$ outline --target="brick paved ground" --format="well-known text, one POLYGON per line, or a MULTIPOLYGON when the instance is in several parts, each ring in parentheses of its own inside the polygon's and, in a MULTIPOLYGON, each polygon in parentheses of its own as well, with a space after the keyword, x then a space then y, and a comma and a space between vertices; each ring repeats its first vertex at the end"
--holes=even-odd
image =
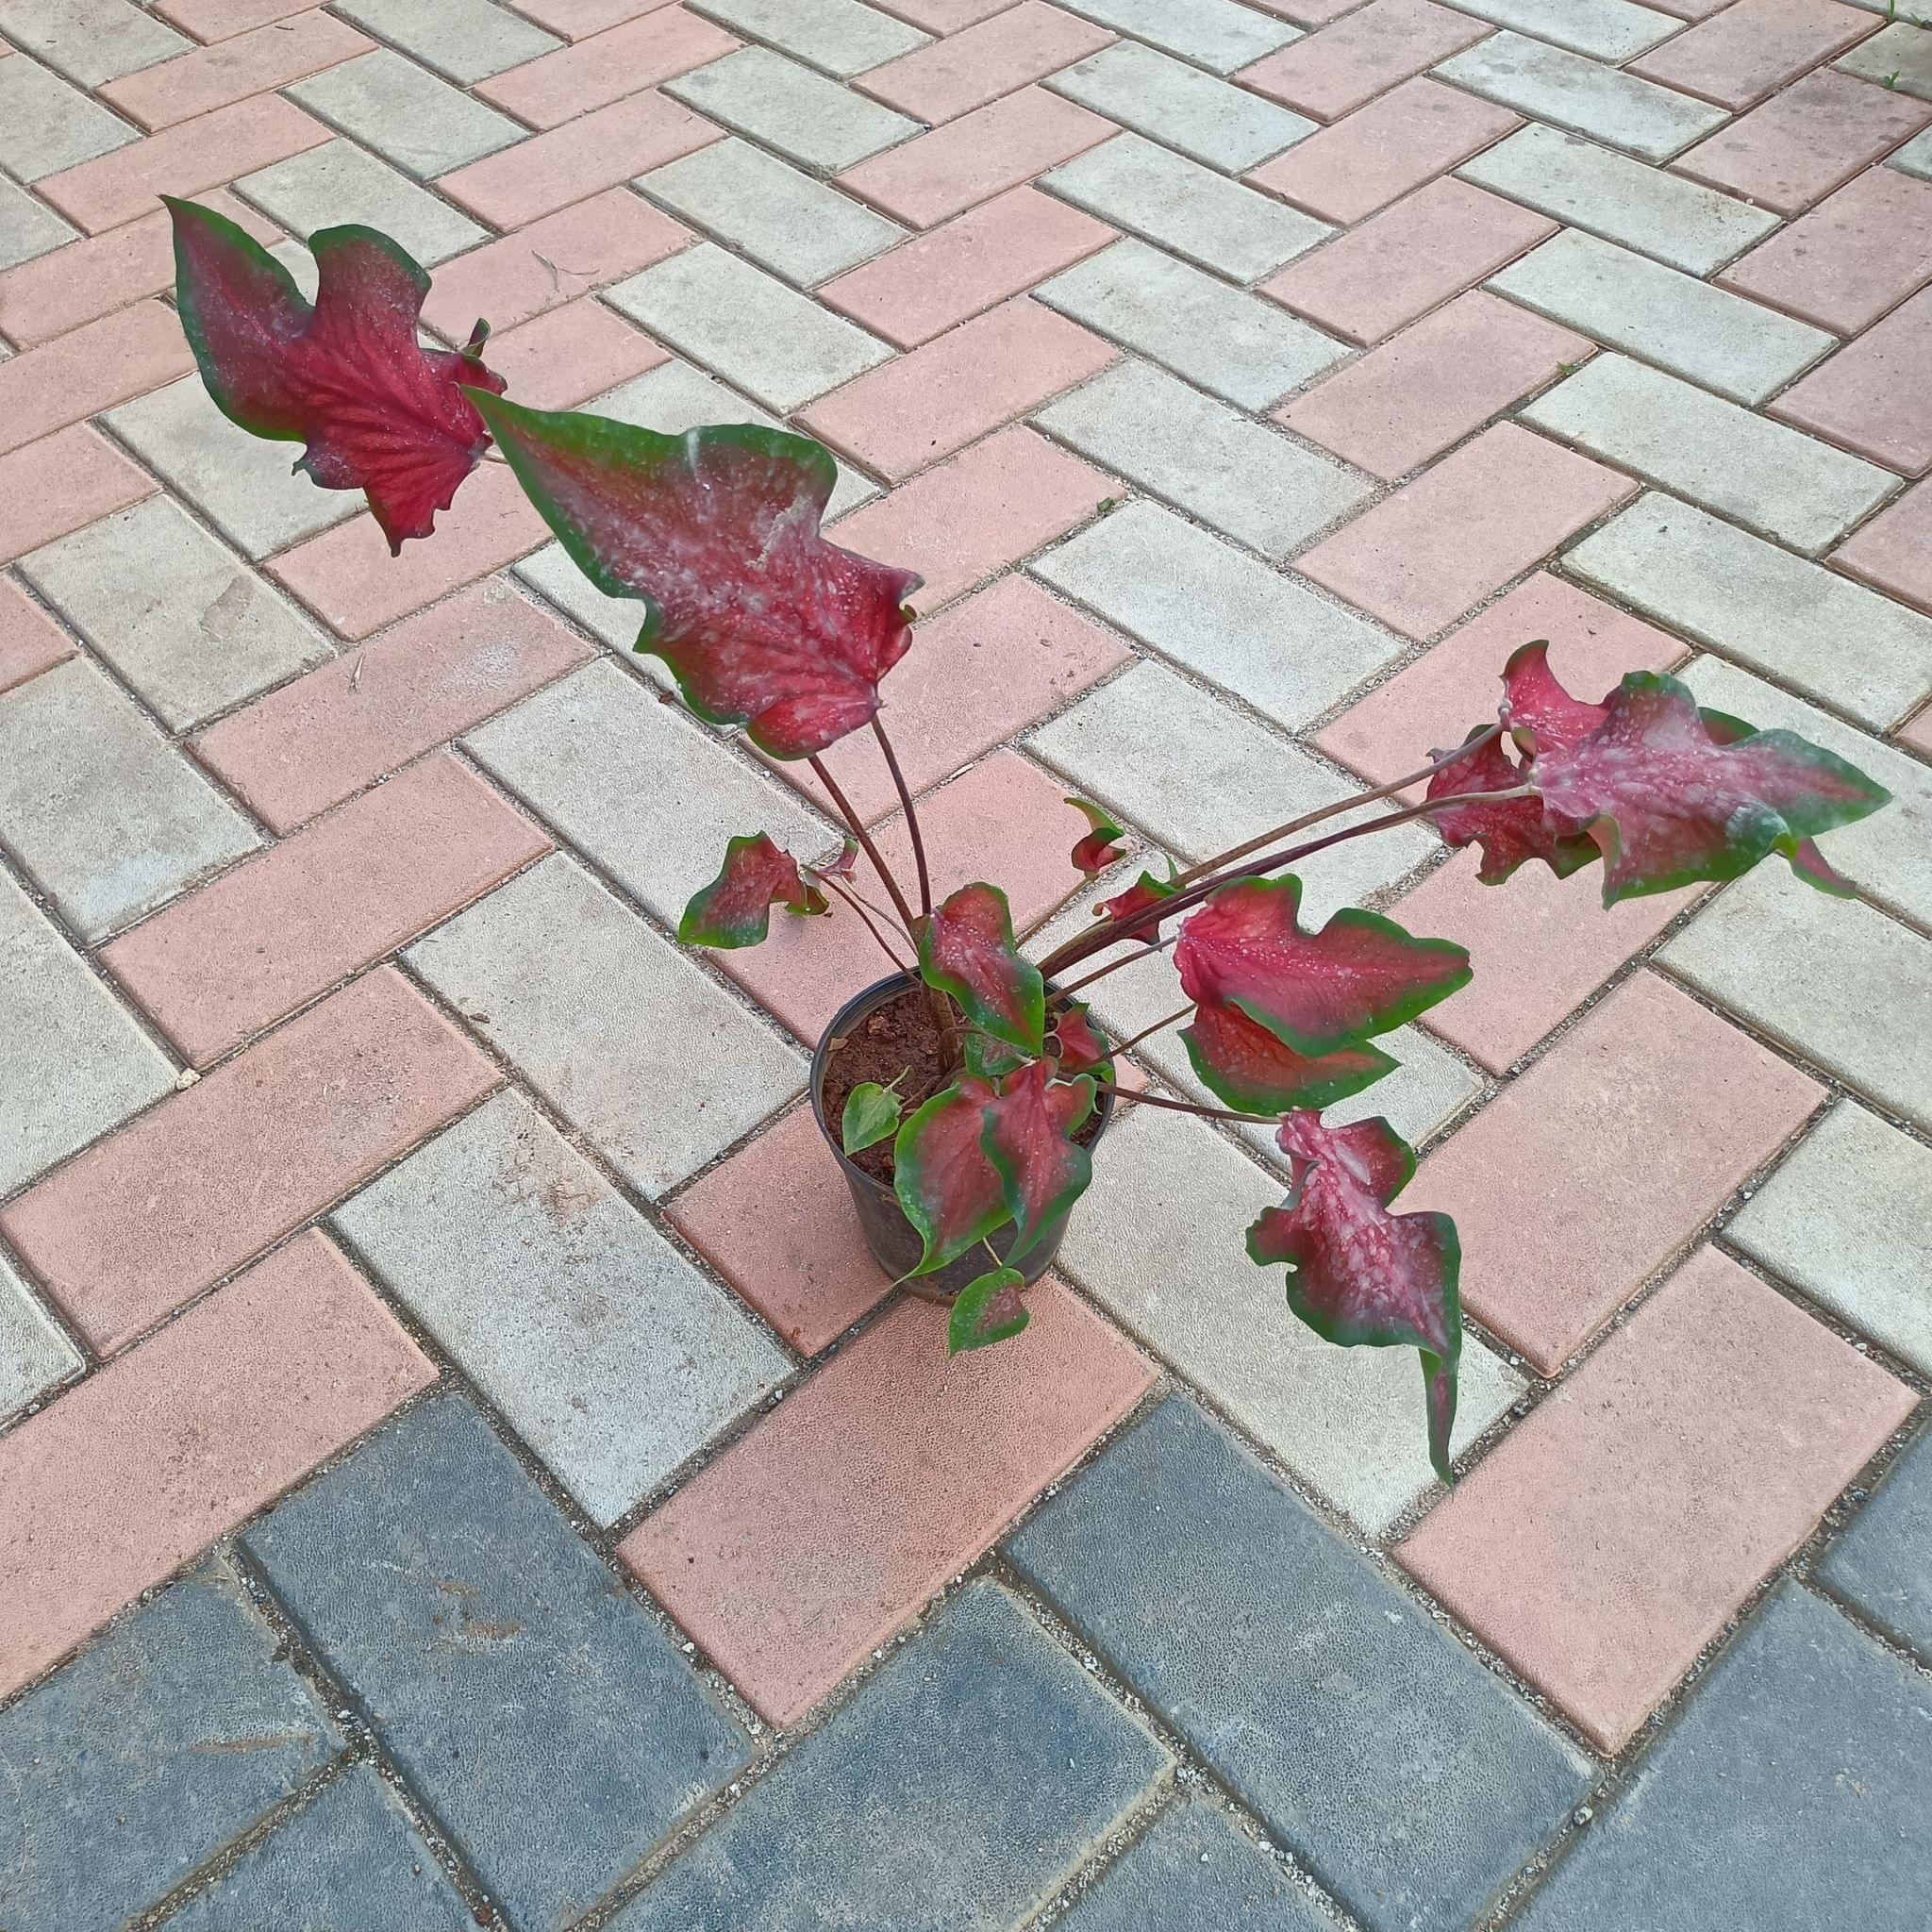
MULTIPOLYGON (((1468 1928, 1922 1932, 1932 1878, 1932 1437, 1912 1438, 1932 1367, 1932 0, 0 0, 0 1925, 12 1932, 656 1928, 1468 1928), (1898 804, 1831 843, 1860 902, 1825 901, 1776 872, 1598 913, 1591 876, 1485 891, 1419 829, 1309 873, 1318 909, 1361 894, 1473 949, 1476 985, 1395 1038, 1402 1071, 1370 1098, 1425 1149, 1414 1198, 1457 1216, 1471 1328, 1455 1494, 1430 1481, 1410 1355, 1331 1352, 1292 1323, 1239 1235, 1283 1184, 1265 1145, 1144 1108, 1124 1117, 1022 1341, 948 1365, 937 1311, 895 1296, 862 1254, 801 1095, 811 1040, 873 964, 841 918, 713 961, 667 935, 730 832, 828 845, 820 798, 661 704, 635 613, 589 591, 498 467, 395 564, 356 498, 320 493, 205 401, 172 310, 161 192, 207 196, 287 254, 316 223, 368 219, 440 267, 429 320, 454 341, 484 311, 513 395, 653 425, 788 418, 838 450, 845 541, 926 576, 919 646, 887 691, 944 877, 981 872, 988 826, 1023 828, 998 873, 1029 920, 1071 899, 1072 784, 1183 861, 1360 780, 1389 779, 1489 706, 1501 659, 1533 636, 1592 695, 1628 668, 1675 666, 1707 704, 1812 735, 1884 781, 1898 804)), ((1168 1006, 1157 972, 1100 989, 1117 1027, 1168 1006)), ((881 779, 848 747, 832 762, 898 849, 881 779)), ((1189 1089, 1172 1036, 1147 1042, 1146 1074, 1189 1089)))

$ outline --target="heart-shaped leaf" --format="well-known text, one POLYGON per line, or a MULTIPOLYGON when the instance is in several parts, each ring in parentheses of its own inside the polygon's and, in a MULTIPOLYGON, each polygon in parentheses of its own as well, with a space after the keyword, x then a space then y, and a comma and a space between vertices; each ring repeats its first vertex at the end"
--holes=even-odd
POLYGON ((1091 1076, 1083 1075, 1070 1082, 1054 1081, 1049 1064, 1041 1059, 1006 1077, 985 1112, 983 1147, 1001 1179, 1005 1205, 1017 1231, 1008 1257, 1015 1260, 1030 1249, 1054 1221, 1085 1191, 1091 1177, 1091 1156, 1072 1138, 1091 1112, 1095 1088, 1091 1076))
POLYGON ((1030 1056, 1043 1050, 1044 987, 1039 969, 1019 953, 1005 894, 991 885, 976 882, 955 891, 918 928, 918 958, 923 980, 956 1000, 971 1024, 1030 1056))
POLYGON ((1298 924, 1301 883, 1291 874, 1278 879, 1242 878, 1218 891, 1184 922, 1174 952, 1183 990, 1200 1007, 1235 1008, 1303 1056, 1319 1058, 1405 1023, 1467 983, 1471 974, 1465 949, 1446 941, 1417 939, 1380 915, 1355 908, 1340 910, 1317 933, 1307 933, 1298 924))
POLYGON ((987 1108, 996 1096, 991 1083, 969 1074, 919 1108, 901 1125, 894 1142, 895 1192, 901 1208, 923 1241, 922 1260, 912 1274, 924 1275, 941 1268, 1003 1224, 1009 1218, 1001 1176, 985 1152, 982 1137, 987 1108))
POLYGON ((801 874, 797 861, 763 833, 729 839, 721 874, 691 899, 682 916, 677 936, 684 944, 724 949, 741 948, 759 943, 768 936, 770 906, 780 903, 795 914, 824 914, 829 903, 801 874))
POLYGON ((1326 1340, 1341 1345, 1413 1345, 1420 1349, 1425 1382, 1430 1460, 1444 1483, 1452 1480, 1448 1461, 1462 1328, 1458 1291, 1459 1245, 1453 1221, 1439 1212, 1391 1214, 1387 1206, 1412 1175, 1415 1156, 1384 1119, 1330 1129, 1312 1112, 1292 1112, 1283 1122, 1276 1140, 1291 1160, 1292 1191, 1283 1206, 1265 1210, 1247 1232, 1248 1253, 1258 1265, 1288 1264, 1288 1304, 1296 1316, 1326 1340))
POLYGON ((1311 1058, 1300 1054, 1237 1008, 1210 1003, 1198 1007, 1193 1021, 1179 1035, 1200 1081, 1232 1108, 1258 1114, 1279 1114, 1294 1108, 1320 1109, 1362 1090, 1393 1069, 1398 1062, 1373 1042, 1360 1041, 1311 1058))
POLYGON ((841 1147, 848 1158, 894 1135, 900 1124, 902 1109, 896 1080, 889 1087, 871 1082, 858 1083, 849 1091, 841 1115, 841 1147))
POLYGON ((1063 801, 1082 813, 1091 827, 1088 835, 1076 842, 1072 851, 1072 863, 1085 874, 1091 877, 1106 870, 1124 855, 1124 846, 1117 842, 1124 837, 1124 830, 1104 808, 1079 796, 1069 796, 1063 801))
POLYGON ((812 757, 871 719, 879 708, 878 682, 909 647, 908 597, 921 581, 915 574, 878 564, 824 541, 820 525, 837 475, 831 454, 811 439, 750 425, 714 425, 670 436, 583 413, 538 411, 482 397, 478 406, 530 498, 591 581, 608 595, 642 599, 647 609, 636 647, 666 660, 692 711, 713 724, 744 724, 753 743, 780 760, 812 757))
POLYGON ((1057 1049, 1058 1068, 1061 1078, 1091 1071, 1108 1082, 1112 1079, 1111 1052, 1091 1020, 1090 1006, 1085 1002, 1070 1001, 1058 1009, 1051 1031, 1051 1042, 1057 1049))
POLYGON ((957 1295, 949 1314, 947 1348, 949 1356, 991 1345, 1020 1333, 1028 1324, 1029 1315, 1022 1300, 1023 1279, 1018 1271, 1004 1266, 978 1276, 957 1295))
POLYGON ((394 555, 407 539, 425 536, 489 445, 489 435, 470 394, 501 391, 505 383, 478 359, 488 327, 481 322, 460 354, 421 348, 416 330, 430 277, 398 243, 372 228, 352 225, 318 230, 308 242, 318 266, 318 293, 312 308, 281 264, 232 221, 193 202, 163 197, 173 218, 178 310, 208 391, 225 415, 255 435, 308 444, 298 465, 323 489, 361 489, 394 555))

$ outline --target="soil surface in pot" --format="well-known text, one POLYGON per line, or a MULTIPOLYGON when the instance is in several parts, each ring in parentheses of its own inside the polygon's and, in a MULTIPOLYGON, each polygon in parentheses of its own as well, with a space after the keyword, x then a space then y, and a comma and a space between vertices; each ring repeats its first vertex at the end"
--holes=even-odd
MULTIPOLYGON (((854 1088, 868 1081, 888 1087, 903 1073, 897 1090, 906 1117, 948 1083, 927 988, 915 985, 877 1007, 832 1046, 826 1059, 823 1089, 824 1115, 836 1142, 847 1098, 854 1088)), ((896 1176, 892 1141, 889 1139, 848 1158, 864 1173, 890 1188, 896 1176)), ((1089 1144, 1100 1131, 1100 1117, 1097 1109, 1074 1137, 1078 1144, 1089 1144)))

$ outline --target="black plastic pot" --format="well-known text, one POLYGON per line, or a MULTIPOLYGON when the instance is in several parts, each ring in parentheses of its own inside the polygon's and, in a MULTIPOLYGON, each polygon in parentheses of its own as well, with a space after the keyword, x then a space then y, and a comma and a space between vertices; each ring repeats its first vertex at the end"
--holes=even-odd
MULTIPOLYGON (((910 974, 898 974, 880 980, 849 1000, 832 1019, 816 1046, 811 1064, 810 1098, 818 1124, 842 1171, 866 1243, 879 1265, 896 1279, 919 1264, 924 1247, 919 1234, 906 1217, 891 1189, 864 1172, 842 1152, 839 1124, 826 1120, 823 1091, 832 1040, 844 1038, 872 1011, 917 984, 910 974)), ((984 1248, 975 1248, 932 1274, 905 1279, 907 1291, 946 1304, 988 1268, 984 1248)), ((1024 1281, 1030 1285, 1050 1267, 1065 1232, 1066 1213, 1055 1218, 1017 1265, 1024 1281)), ((1096 1147, 1113 1115, 1113 1095, 1104 1092, 1096 1098, 1100 1125, 1089 1146, 1096 1147)), ((1015 1231, 1010 1224, 990 1236, 991 1249, 1005 1260, 1014 1241, 1015 1231)))

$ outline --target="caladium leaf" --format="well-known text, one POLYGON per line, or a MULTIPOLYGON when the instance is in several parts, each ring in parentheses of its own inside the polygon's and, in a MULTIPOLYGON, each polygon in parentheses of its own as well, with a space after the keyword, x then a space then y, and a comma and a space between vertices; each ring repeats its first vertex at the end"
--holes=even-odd
POLYGON ((849 1091, 841 1115, 841 1147, 848 1158, 881 1141, 895 1133, 901 1122, 902 1103, 895 1090, 902 1074, 889 1087, 871 1082, 858 1083, 849 1091))
POLYGON ((879 708, 878 684, 909 645, 908 597, 922 580, 915 574, 880 565, 824 541, 820 525, 837 475, 831 454, 811 439, 750 425, 715 425, 669 436, 588 414, 537 411, 483 396, 477 404, 533 503, 595 587, 609 595, 642 599, 647 608, 636 648, 663 658, 692 711, 713 724, 744 724, 754 744, 780 760, 811 757, 869 721, 879 708))
POLYGON ((991 1345, 1021 1333, 1031 1319, 1022 1300, 1023 1279, 1018 1271, 1004 1266, 978 1276, 957 1295, 949 1314, 947 1348, 949 1356, 991 1345))
POLYGON ((1369 1041, 1357 1042, 1316 1057, 1304 1057, 1237 1008, 1210 1003, 1198 1007, 1193 1020, 1179 1035, 1200 1081, 1220 1098, 1241 1111, 1276 1115, 1295 1108, 1321 1109, 1367 1087, 1397 1066, 1393 1058, 1369 1041))
POLYGON ((832 858, 808 868, 812 876, 845 881, 854 877, 859 848, 852 837, 848 836, 843 839, 840 852, 832 858))
POLYGON ((1072 863, 1085 874, 1091 877, 1106 870, 1124 855, 1124 846, 1117 842, 1124 837, 1124 829, 1101 808, 1078 796, 1068 796, 1064 802, 1081 812, 1089 824, 1090 832, 1073 847, 1072 863))
POLYGON ((208 391, 225 415, 255 435, 308 444, 297 465, 324 489, 361 489, 394 555, 407 539, 425 536, 489 445, 489 434, 471 396, 502 391, 505 382, 479 360, 487 327, 481 321, 460 353, 422 349, 416 330, 430 277, 397 242, 372 228, 348 225, 316 231, 308 242, 318 267, 318 293, 312 308, 281 263, 226 217, 192 202, 162 196, 173 218, 178 310, 208 391))
POLYGON ((1072 1000, 1059 1008, 1050 1033, 1060 1075, 1064 1077, 1091 1071, 1107 1080, 1112 1079, 1111 1053, 1091 1021, 1089 1004, 1072 1000))
POLYGON ((1235 1008, 1304 1057, 1320 1057, 1401 1024, 1467 983, 1471 974, 1466 951, 1450 941, 1418 939, 1382 916, 1355 908, 1340 910, 1315 934, 1299 925, 1300 881, 1290 874, 1278 879, 1241 878, 1219 890, 1183 923, 1174 954, 1184 992, 1199 1006, 1235 1008))
POLYGON ((1030 1056, 1043 1050, 1044 987, 1039 969, 1019 953, 1005 894, 991 885, 974 883, 957 890, 918 926, 918 962, 924 982, 953 997, 973 1025, 1030 1056))
POLYGON ((741 948, 761 942, 768 936, 770 908, 774 903, 785 905, 794 914, 824 914, 829 908, 824 895, 802 875, 796 860, 763 833, 729 839, 721 874, 691 899, 682 916, 677 936, 684 944, 724 949, 741 948))
POLYGON ((974 1029, 967 1028, 961 1032, 962 1059, 967 1072, 983 1078, 997 1080, 1025 1064, 1028 1057, 1021 1051, 974 1029))
POLYGON ((1284 1119, 1276 1140, 1290 1158, 1293 1188, 1285 1205, 1265 1210, 1247 1232, 1248 1253, 1258 1265, 1288 1264, 1288 1302, 1293 1313, 1324 1339, 1341 1345, 1413 1345, 1421 1351, 1427 1405, 1429 1451, 1436 1473, 1447 1483, 1461 1337, 1458 1280, 1460 1251, 1454 1223, 1441 1212, 1391 1214, 1387 1207, 1413 1174, 1414 1155, 1384 1119, 1330 1129, 1313 1112, 1297 1111, 1284 1119))
POLYGON ((996 1096, 991 1084, 970 1074, 920 1107, 901 1125, 894 1142, 895 1193, 902 1208, 924 1242, 923 1255, 915 1274, 930 1274, 953 1260, 1004 1224, 1009 1218, 1001 1176, 981 1143, 987 1109, 996 1096))
POLYGON ((1503 713, 1516 742, 1525 751, 1563 749, 1581 741, 1598 728, 1607 716, 1607 706, 1576 699, 1563 688, 1547 662, 1548 641, 1540 640, 1519 647, 1507 661, 1503 676, 1505 694, 1503 713))
MULTIPOLYGON (((1176 885, 1156 879, 1150 873, 1143 871, 1135 883, 1124 892, 1100 902, 1094 908, 1095 918, 1107 918, 1118 924, 1152 908, 1163 900, 1172 897, 1179 889, 1176 885)), ((1157 920, 1138 930, 1134 936, 1151 946, 1158 940, 1160 922, 1157 920)))
MULTIPOLYGON (((1502 883, 1528 859, 1541 858, 1558 877, 1564 877, 1599 858, 1597 846, 1582 832, 1564 832, 1551 819, 1541 798, 1509 796, 1494 803, 1470 802, 1432 811, 1428 818, 1452 849, 1476 843, 1482 856, 1476 877, 1485 884, 1502 883)), ((1498 738, 1479 728, 1471 734, 1471 748, 1461 758, 1441 767, 1430 779, 1426 794, 1429 801, 1478 792, 1516 792, 1527 783, 1527 768, 1513 761, 1498 738)))
MULTIPOLYGON (((1789 858, 1793 870, 1808 883, 1833 896, 1850 899, 1857 897, 1857 888, 1829 865, 1812 839, 1803 838, 1789 858)), ((1756 735, 1757 728, 1732 716, 1701 707, 1700 714, 1712 740, 1719 744, 1734 743, 1756 735)))
POLYGON ((1067 1083, 1054 1080, 1049 1063, 1038 1059, 1005 1078, 985 1112, 983 1146, 1002 1183, 1005 1205, 1017 1232, 1008 1258, 1017 1259, 1035 1244, 1043 1231, 1085 1191, 1091 1177, 1091 1156, 1072 1138, 1091 1112, 1095 1088, 1091 1077, 1084 1074, 1067 1083))

